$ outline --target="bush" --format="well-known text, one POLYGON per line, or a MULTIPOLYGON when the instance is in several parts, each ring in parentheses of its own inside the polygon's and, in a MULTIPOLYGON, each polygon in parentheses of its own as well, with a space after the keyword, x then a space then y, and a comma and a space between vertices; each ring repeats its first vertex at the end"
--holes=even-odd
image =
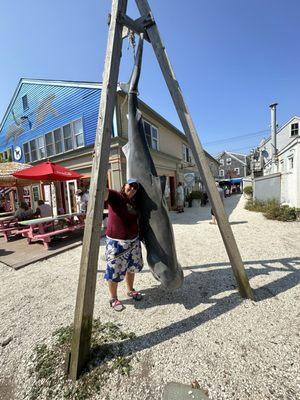
POLYGON ((249 195, 253 196, 253 190, 252 186, 247 186, 243 189, 243 193, 247 194, 245 195, 249 195))
POLYGON ((189 200, 198 199, 202 199, 202 192, 198 191, 194 191, 190 193, 189 196, 189 200))
POLYGON ((292 221, 296 220, 296 212, 295 208, 292 208, 286 205, 281 205, 275 200, 265 201, 267 202, 260 201, 248 200, 244 208, 250 211, 262 212, 264 216, 268 219, 282 221, 292 221))
POLYGON ((279 221, 292 221, 296 220, 296 213, 295 208, 292 208, 287 205, 277 205, 277 207, 273 206, 274 207, 269 207, 264 215, 267 219, 275 219, 279 221))

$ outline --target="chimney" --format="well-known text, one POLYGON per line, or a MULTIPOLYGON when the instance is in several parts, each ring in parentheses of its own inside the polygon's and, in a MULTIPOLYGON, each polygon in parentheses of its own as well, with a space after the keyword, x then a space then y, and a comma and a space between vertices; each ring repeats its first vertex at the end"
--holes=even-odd
POLYGON ((277 160, 277 146, 276 139, 277 141, 276 132, 277 128, 276 115, 276 107, 278 104, 279 103, 274 103, 270 105, 271 111, 271 134, 272 158, 272 164, 274 172, 276 172, 275 164, 277 160))

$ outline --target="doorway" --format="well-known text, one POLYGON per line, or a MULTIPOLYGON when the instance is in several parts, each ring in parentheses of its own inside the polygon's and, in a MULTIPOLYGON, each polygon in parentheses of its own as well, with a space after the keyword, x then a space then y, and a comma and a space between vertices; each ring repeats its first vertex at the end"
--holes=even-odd
POLYGON ((77 190, 77 181, 75 180, 71 181, 67 181, 66 184, 66 189, 67 187, 66 193, 67 197, 66 201, 67 209, 67 213, 74 213, 78 212, 76 201, 76 196, 75 194, 77 190))
POLYGON ((169 178, 170 186, 170 198, 171 206, 172 210, 176 205, 175 198, 175 178, 174 176, 170 176, 169 178))

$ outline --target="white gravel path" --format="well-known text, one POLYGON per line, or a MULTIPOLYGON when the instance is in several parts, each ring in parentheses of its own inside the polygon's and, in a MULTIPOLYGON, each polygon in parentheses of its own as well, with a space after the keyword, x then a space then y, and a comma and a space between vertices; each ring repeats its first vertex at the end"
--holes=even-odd
MULTIPOLYGON (((226 253, 217 227, 209 224, 209 207, 197 209, 186 209, 184 214, 172 213, 178 258, 185 271, 185 283, 183 288, 173 293, 163 292, 147 269, 137 277, 137 286, 144 291, 145 296, 142 302, 133 304, 125 299, 126 309, 123 313, 115 313, 108 307, 106 287, 99 272, 94 315, 104 322, 110 321, 121 324, 124 331, 135 331, 137 337, 131 344, 136 356, 133 361, 133 371, 131 377, 114 376, 97 399, 110 400, 161 400, 162 387, 168 382, 175 381, 188 384, 196 379, 212 400, 230 399, 235 400, 300 399, 300 323, 300 288, 298 284, 300 275, 300 222, 286 223, 266 220, 261 214, 243 210, 244 199, 237 195, 225 199, 227 212, 250 279, 257 301, 243 301, 237 293, 226 253)), ((81 248, 77 248, 50 259, 30 265, 16 272, 0 264, 0 341, 11 336, 11 342, 0 349, 0 400, 23 399, 21 388, 26 384, 26 365, 35 345, 49 337, 58 327, 70 324, 73 320, 81 248)), ((120 298, 125 298, 125 288, 121 287, 120 298)), ((104 258, 102 245, 100 257, 104 258)), ((100 270, 105 266, 101 260, 100 270)))

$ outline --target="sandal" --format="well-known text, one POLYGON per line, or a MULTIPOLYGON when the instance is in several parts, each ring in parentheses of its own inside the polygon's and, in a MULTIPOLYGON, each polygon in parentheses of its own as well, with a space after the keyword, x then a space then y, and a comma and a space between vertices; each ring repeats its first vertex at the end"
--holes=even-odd
POLYGON ((117 299, 111 299, 109 302, 111 307, 116 311, 120 312, 121 311, 125 308, 122 302, 117 299))
POLYGON ((127 296, 137 301, 143 300, 142 299, 142 294, 139 292, 133 289, 132 291, 127 292, 127 296))

